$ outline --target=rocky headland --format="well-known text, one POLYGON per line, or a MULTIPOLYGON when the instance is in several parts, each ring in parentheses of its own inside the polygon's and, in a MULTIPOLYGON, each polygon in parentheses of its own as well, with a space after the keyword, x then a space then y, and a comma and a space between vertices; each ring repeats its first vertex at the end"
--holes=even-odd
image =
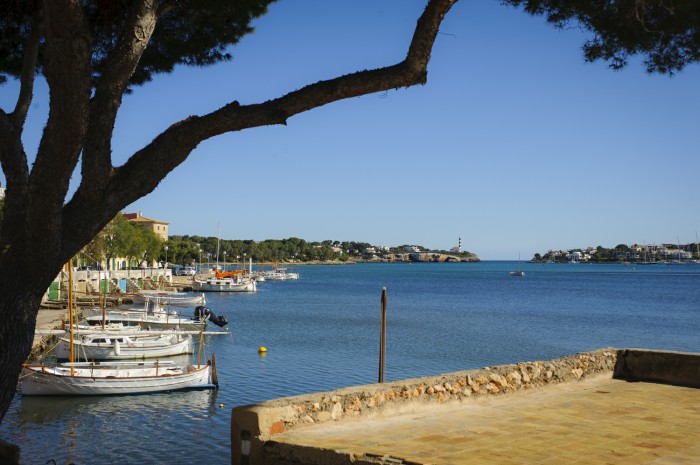
POLYGON ((479 262, 480 260, 475 254, 449 254, 434 252, 422 252, 419 253, 386 254, 380 257, 367 260, 369 262, 433 262, 437 263, 452 262, 479 262))

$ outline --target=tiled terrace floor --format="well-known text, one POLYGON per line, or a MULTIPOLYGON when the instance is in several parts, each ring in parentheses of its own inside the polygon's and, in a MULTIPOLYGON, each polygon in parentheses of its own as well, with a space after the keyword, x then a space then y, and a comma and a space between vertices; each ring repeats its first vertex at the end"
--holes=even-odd
POLYGON ((334 423, 291 430, 273 437, 275 441, 336 450, 344 453, 386 455, 412 462, 438 464, 579 464, 593 465, 616 464, 669 464, 700 465, 700 389, 696 389, 649 383, 632 383, 610 379, 610 375, 500 396, 478 398, 445 408, 435 408, 421 413, 334 423))

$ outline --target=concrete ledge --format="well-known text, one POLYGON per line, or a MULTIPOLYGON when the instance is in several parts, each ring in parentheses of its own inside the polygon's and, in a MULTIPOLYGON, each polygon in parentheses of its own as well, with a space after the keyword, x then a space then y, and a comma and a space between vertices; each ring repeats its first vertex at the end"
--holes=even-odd
POLYGON ((670 351, 659 351, 639 349, 624 349, 619 351, 612 378, 630 381, 644 381, 690 387, 700 388, 700 354, 670 351))
MULTIPOLYGON (((588 352, 546 361, 527 362, 445 374, 439 376, 411 379, 388 383, 349 387, 339 390, 271 400, 258 404, 234 408, 232 412, 231 431, 232 461, 233 465, 273 463, 265 453, 266 441, 274 441, 274 436, 289 430, 331 422, 368 419, 404 413, 418 412, 433 406, 463 403, 477 397, 501 395, 515 391, 582 379, 594 374, 611 373, 616 362, 618 349, 601 349, 596 351, 588 352)), ((363 457, 363 463, 382 463, 382 459, 363 457)), ((355 463, 360 457, 348 457, 349 462, 355 463)))

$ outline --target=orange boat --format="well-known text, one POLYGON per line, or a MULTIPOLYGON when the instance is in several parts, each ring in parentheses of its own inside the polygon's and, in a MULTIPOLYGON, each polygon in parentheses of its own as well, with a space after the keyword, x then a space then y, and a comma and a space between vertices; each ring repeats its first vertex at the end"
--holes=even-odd
POLYGON ((215 270, 215 277, 218 279, 235 276, 239 274, 241 274, 245 275, 245 270, 237 270, 225 272, 220 272, 217 270, 215 270))

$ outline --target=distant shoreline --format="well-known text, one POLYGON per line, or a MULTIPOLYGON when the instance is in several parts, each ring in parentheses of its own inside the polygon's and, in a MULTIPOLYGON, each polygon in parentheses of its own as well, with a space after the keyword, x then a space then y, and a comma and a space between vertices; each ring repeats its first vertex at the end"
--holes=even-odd
POLYGON ((642 262, 634 261, 604 261, 590 260, 577 262, 565 261, 556 261, 556 262, 540 260, 541 261, 531 260, 526 263, 539 264, 554 264, 558 265, 563 264, 563 265, 574 264, 604 264, 632 266, 644 266, 667 265, 697 265, 697 262, 688 260, 679 262, 673 261, 642 262))
MULTIPOLYGON (((482 261, 476 255, 472 254, 465 256, 436 252, 419 252, 421 253, 399 254, 392 254, 374 259, 361 259, 335 260, 288 261, 268 262, 254 262, 254 266, 275 266, 282 267, 312 265, 341 265, 363 263, 459 263, 478 262, 482 261)), ((219 266, 224 266, 241 265, 241 262, 219 262, 219 266)), ((202 267, 215 265, 213 264, 201 265, 202 267)), ((242 266, 247 267, 248 263, 242 266)))

